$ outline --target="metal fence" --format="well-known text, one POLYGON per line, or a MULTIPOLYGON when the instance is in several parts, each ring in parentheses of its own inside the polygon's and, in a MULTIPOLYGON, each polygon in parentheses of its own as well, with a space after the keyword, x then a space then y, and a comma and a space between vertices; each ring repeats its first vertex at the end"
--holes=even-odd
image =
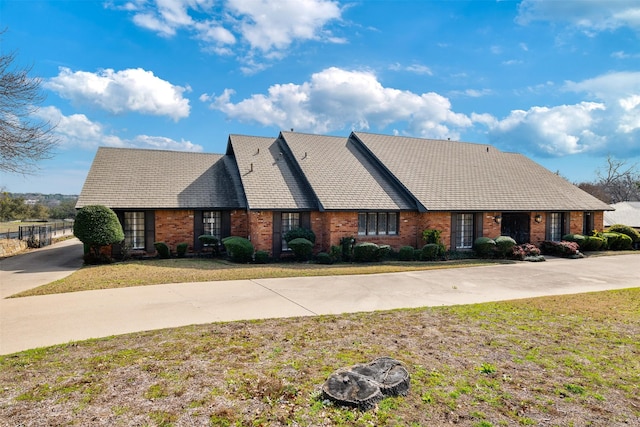
POLYGON ((32 225, 30 226, 19 226, 19 233, 18 237, 19 239, 27 242, 27 246, 31 248, 37 248, 50 245, 52 241, 52 226, 42 226, 32 225))
POLYGON ((48 231, 52 238, 60 237, 65 235, 69 235, 73 234, 73 221, 56 221, 54 222, 45 222, 38 224, 34 224, 22 225, 18 222, 14 223, 3 223, 0 229, 0 239, 15 239, 28 240, 29 237, 34 234, 40 234, 39 227, 48 227, 48 231))

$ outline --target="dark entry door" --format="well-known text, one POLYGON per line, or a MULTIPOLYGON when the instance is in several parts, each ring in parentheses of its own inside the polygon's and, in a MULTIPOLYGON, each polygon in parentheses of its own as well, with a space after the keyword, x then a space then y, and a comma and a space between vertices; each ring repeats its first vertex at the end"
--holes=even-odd
POLYGON ((501 234, 503 235, 512 237, 518 244, 526 243, 530 242, 530 215, 527 213, 502 213, 501 234))

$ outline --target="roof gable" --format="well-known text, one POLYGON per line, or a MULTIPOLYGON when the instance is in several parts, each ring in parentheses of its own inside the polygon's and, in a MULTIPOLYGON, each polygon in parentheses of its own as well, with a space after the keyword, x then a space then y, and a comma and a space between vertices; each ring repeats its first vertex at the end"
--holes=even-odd
POLYGON ((565 211, 574 210, 607 210, 609 206, 521 154, 502 152, 494 147, 482 144, 381 135, 355 132, 350 137, 361 144, 387 168, 394 177, 404 186, 429 210, 451 211, 524 211, 547 210, 565 211))
POLYGON ((244 196, 236 169, 224 156, 217 154, 122 148, 99 147, 78 200, 76 207, 80 208, 87 205, 100 204, 113 208, 130 209, 175 208, 190 209, 203 208, 236 209, 245 207, 244 196))

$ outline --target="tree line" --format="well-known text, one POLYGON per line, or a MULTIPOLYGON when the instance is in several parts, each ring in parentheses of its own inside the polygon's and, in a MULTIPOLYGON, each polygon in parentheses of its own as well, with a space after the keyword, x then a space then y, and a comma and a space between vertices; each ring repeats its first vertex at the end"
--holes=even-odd
POLYGON ((0 193, 0 221, 11 221, 33 219, 41 220, 54 219, 64 219, 75 218, 76 212, 75 206, 77 198, 64 199, 60 201, 54 200, 45 203, 41 201, 33 204, 28 203, 24 197, 16 197, 7 192, 0 193))

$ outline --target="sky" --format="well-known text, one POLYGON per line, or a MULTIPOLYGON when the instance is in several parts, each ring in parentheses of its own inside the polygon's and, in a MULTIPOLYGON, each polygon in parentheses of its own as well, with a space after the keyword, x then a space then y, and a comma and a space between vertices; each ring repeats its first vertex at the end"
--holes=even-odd
POLYGON ((597 171, 606 171, 606 157, 640 164, 640 3, 636 0, 403 1, 265 0, 54 0, 1 0, 0 5, 0 53, 16 52, 16 66, 32 67, 31 76, 39 78, 46 99, 38 106, 37 119, 52 122, 59 143, 50 160, 40 162, 37 174, 28 175, 0 173, 0 188, 10 192, 79 194, 98 147, 109 146, 224 153, 229 134, 277 137, 280 129, 345 137, 356 131, 491 144, 500 150, 521 153, 574 183, 596 181, 597 171))

